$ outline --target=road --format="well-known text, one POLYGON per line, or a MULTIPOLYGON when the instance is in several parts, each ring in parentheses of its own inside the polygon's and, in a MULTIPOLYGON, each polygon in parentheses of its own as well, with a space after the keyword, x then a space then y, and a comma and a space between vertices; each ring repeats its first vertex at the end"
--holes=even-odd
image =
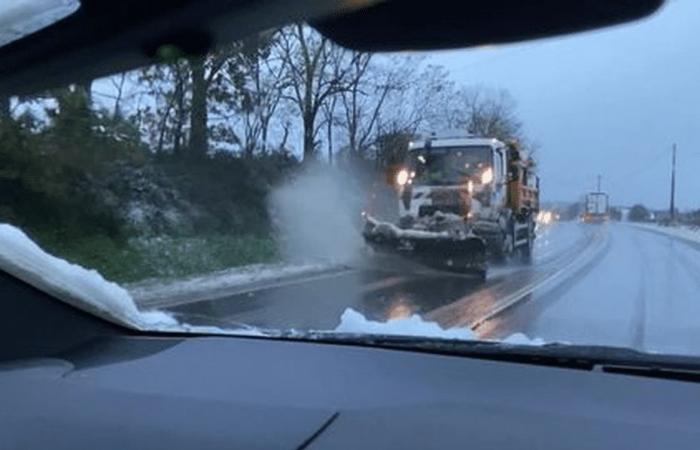
POLYGON ((363 264, 348 270, 272 287, 174 306, 167 309, 191 323, 226 326, 245 324, 269 329, 332 330, 339 324, 341 314, 350 307, 372 320, 383 321, 417 314, 444 327, 470 327, 480 339, 500 339, 516 333, 546 341, 625 346, 642 350, 682 353, 700 353, 700 249, 686 242, 624 224, 586 225, 575 223, 559 223, 542 231, 537 239, 533 264, 494 267, 485 283, 469 276, 447 274, 426 270, 403 271, 387 265, 371 267, 363 264))

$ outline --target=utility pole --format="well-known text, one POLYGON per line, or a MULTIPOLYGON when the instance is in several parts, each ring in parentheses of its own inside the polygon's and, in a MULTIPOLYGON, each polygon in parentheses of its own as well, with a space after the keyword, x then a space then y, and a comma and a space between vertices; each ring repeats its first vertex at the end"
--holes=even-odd
POLYGON ((672 169, 671 186, 670 209, 670 218, 671 222, 675 222, 675 190, 676 168, 676 145, 674 142, 672 150, 672 169))
POLYGON ((597 188, 596 192, 601 192, 601 180, 602 176, 600 174, 598 175, 597 176, 597 188))

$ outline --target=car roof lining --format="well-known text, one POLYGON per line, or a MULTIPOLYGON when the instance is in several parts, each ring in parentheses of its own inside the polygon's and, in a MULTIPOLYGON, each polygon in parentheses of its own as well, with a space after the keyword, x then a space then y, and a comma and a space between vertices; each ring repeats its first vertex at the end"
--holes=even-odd
POLYGON ((105 2, 100 0, 82 0, 79 10, 57 23, 0 48, 0 95, 22 95, 101 77, 154 63, 156 51, 161 45, 174 44, 187 54, 202 54, 217 46, 262 30, 301 20, 308 21, 328 38, 348 48, 365 51, 390 51, 465 47, 551 36, 634 20, 656 11, 664 0, 475 0, 465 1, 433 0, 429 6, 417 0, 388 0, 380 3, 375 0, 265 0, 166 0, 105 2))

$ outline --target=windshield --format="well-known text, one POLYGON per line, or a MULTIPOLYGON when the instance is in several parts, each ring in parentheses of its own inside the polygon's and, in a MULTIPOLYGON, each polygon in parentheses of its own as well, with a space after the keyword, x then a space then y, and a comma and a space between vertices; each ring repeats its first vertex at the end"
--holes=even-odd
POLYGON ((492 166, 491 157, 492 148, 485 146, 473 146, 469 147, 462 147, 432 148, 428 150, 416 150, 411 152, 410 164, 415 174, 412 181, 416 184, 435 185, 454 185, 463 184, 467 180, 483 173, 487 168, 492 166))
POLYGON ((171 48, 155 52, 160 57, 152 65, 27 95, 0 98, 0 268, 82 308, 139 329, 302 336, 312 332, 366 336, 388 334, 449 339, 615 346, 659 353, 700 355, 700 176, 700 118, 699 1, 676 0, 646 20, 601 30, 515 44, 432 52, 366 53, 341 48, 305 24, 293 24, 265 31, 195 57, 171 48), (414 147, 427 140, 435 142, 431 149, 414 147))

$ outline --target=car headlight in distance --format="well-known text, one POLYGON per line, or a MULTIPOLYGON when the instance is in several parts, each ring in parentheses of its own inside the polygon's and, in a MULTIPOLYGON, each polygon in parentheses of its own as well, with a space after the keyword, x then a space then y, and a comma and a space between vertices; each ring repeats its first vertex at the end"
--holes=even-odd
POLYGON ((409 179, 409 173, 406 169, 402 169, 397 173, 396 178, 396 182, 399 186, 403 186, 406 185, 409 179))
POLYGON ((483 184, 487 184, 492 182, 493 180, 493 169, 490 167, 485 170, 484 171, 481 176, 481 183, 483 184))

